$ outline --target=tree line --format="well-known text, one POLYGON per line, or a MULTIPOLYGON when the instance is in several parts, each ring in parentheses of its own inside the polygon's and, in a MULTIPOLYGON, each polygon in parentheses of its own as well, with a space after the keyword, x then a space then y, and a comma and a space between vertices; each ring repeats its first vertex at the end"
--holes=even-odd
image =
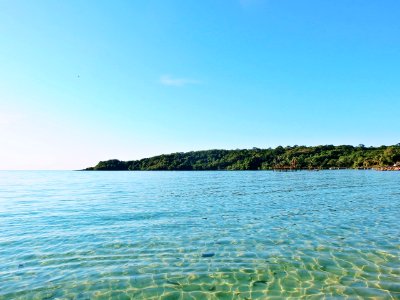
POLYGON ((368 147, 361 145, 357 146, 345 145, 336 146, 332 145, 325 145, 308 147, 306 146, 292 146, 263 149, 256 148, 248 149, 195 151, 183 153, 181 152, 156 156, 139 160, 125 161, 114 159, 99 162, 96 166, 85 169, 86 170, 130 170, 134 171, 138 170, 260 170, 289 169, 293 170, 312 169, 349 168, 371 168, 392 166, 397 163, 400 163, 400 143, 392 146, 368 147))

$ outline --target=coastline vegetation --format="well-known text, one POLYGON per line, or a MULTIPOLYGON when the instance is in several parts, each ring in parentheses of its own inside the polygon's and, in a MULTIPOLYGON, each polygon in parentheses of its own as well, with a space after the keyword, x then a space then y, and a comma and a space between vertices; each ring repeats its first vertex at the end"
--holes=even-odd
POLYGON ((388 169, 397 169, 400 164, 400 143, 392 146, 366 147, 362 144, 358 146, 344 145, 337 146, 331 145, 325 145, 309 147, 305 146, 292 146, 263 149, 256 148, 248 149, 226 150, 215 150, 195 151, 183 153, 181 152, 156 156, 139 160, 125 161, 114 159, 99 162, 96 166, 83 169, 86 170, 130 170, 134 171, 145 170, 286 170, 345 169, 349 168, 358 169, 366 169, 373 168, 385 170, 388 169))

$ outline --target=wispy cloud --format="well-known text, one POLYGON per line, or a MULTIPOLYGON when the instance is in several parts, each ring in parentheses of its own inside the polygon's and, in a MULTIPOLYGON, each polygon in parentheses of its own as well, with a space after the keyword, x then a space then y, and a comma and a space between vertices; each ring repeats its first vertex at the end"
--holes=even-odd
POLYGON ((164 75, 160 77, 160 83, 166 86, 171 86, 180 87, 191 84, 200 84, 201 82, 201 81, 189 78, 175 78, 169 75, 164 75))

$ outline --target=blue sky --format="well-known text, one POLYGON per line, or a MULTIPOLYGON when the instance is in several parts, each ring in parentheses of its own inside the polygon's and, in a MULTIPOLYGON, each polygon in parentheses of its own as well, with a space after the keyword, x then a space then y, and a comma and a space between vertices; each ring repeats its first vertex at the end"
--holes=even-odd
POLYGON ((265 148, 280 145, 359 144, 374 145, 400 143, 400 123, 397 119, 400 109, 400 1, 341 0, 329 1, 312 0, 152 1, 0 1, 0 169, 76 169, 94 165, 100 160, 115 158, 126 160, 143 158, 163 153, 220 148, 229 149, 258 147, 265 148))

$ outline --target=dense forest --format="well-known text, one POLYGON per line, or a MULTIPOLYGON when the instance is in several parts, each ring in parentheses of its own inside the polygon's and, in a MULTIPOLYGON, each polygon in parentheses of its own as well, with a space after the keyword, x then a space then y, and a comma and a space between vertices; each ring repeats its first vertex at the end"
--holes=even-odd
POLYGON ((304 146, 290 146, 284 147, 280 146, 274 149, 259 149, 259 148, 231 150, 215 150, 197 151, 182 153, 176 153, 137 160, 129 161, 122 161, 114 159, 100 162, 94 167, 88 168, 84 170, 199 170, 276 170, 326 169, 347 168, 376 168, 389 167, 395 165, 400 165, 400 143, 392 146, 366 147, 363 145, 356 146, 346 145, 335 146, 331 145, 326 145, 310 147, 304 146))

